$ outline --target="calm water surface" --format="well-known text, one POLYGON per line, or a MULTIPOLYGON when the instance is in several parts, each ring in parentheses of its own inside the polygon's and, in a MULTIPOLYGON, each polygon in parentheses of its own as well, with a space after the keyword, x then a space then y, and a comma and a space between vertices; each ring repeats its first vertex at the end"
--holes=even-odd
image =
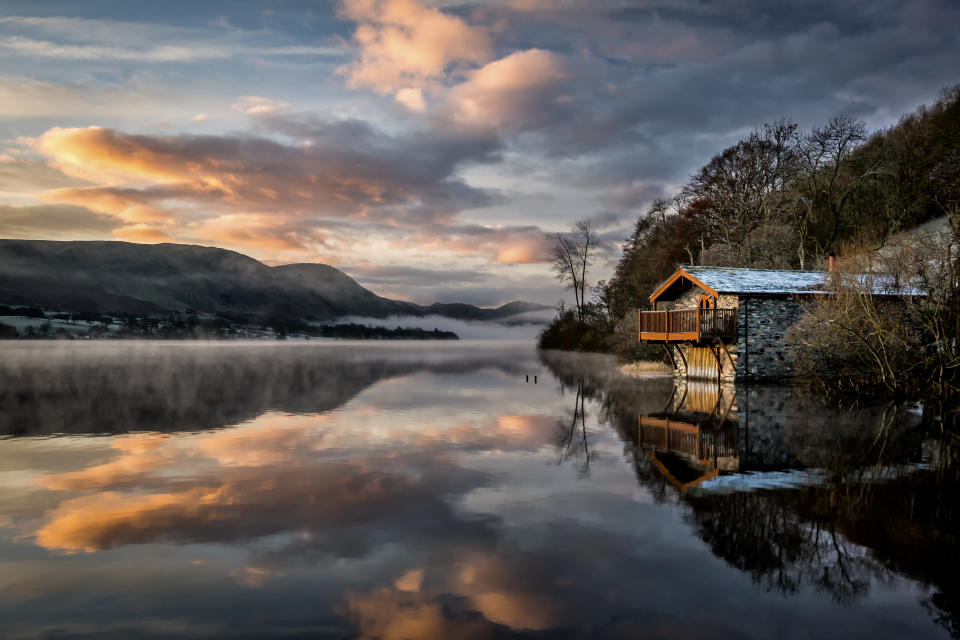
POLYGON ((0 638, 145 637, 584 638, 949 638, 960 630, 956 443, 927 427, 918 409, 900 405, 834 409, 813 397, 771 387, 718 390, 708 385, 675 388, 671 379, 632 380, 605 357, 539 353, 524 343, 17 343, 0 346, 0 638))

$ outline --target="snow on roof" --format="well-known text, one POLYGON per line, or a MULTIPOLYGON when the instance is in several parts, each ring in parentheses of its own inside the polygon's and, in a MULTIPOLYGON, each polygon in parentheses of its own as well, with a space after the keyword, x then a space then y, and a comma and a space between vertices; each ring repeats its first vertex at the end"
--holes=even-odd
MULTIPOLYGON (((829 281, 827 271, 804 271, 682 265, 678 268, 719 294, 764 295, 789 295, 827 293, 835 291, 835 284, 829 281)), ((921 296, 925 295, 924 291, 919 287, 904 283, 897 283, 891 277, 880 274, 861 274, 852 276, 839 276, 842 278, 851 277, 858 282, 847 282, 856 286, 872 288, 874 295, 904 295, 921 296)), ((669 283, 673 276, 663 283, 669 283)))
POLYGON ((820 271, 800 271, 681 265, 680 268, 690 275, 719 293, 756 294, 788 294, 819 293, 827 291, 826 272, 820 271))

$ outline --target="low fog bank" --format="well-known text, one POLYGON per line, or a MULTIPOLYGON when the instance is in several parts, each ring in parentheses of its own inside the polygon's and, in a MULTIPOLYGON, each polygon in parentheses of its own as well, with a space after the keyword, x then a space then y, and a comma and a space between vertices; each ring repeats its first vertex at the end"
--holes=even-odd
POLYGON ((396 315, 380 318, 360 316, 346 316, 338 318, 335 322, 339 324, 351 323, 392 328, 396 326, 418 328, 429 330, 437 329, 454 332, 462 339, 526 339, 535 340, 539 333, 555 314, 554 309, 543 309, 509 316, 496 321, 474 321, 453 319, 437 315, 418 316, 396 315))

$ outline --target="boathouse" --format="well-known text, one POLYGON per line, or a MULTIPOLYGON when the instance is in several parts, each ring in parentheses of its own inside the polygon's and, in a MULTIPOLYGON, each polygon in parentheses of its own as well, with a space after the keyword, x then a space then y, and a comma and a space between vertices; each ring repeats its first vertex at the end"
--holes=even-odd
POLYGON ((797 321, 803 309, 803 301, 814 295, 828 294, 827 272, 774 270, 701 266, 681 266, 650 295, 653 311, 639 311, 639 341, 662 344, 671 357, 676 375, 693 379, 740 380, 777 380, 792 376, 795 354, 785 339, 786 333, 797 321))

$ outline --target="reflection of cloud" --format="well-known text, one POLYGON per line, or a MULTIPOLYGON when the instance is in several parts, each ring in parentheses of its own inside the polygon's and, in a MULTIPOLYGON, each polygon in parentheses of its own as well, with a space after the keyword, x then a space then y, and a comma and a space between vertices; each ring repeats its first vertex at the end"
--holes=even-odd
MULTIPOLYGON (((546 416, 508 415, 490 425, 486 421, 442 426, 402 424, 373 434, 364 422, 355 429, 319 428, 329 417, 270 415, 236 428, 176 438, 150 435, 116 437, 111 446, 122 454, 113 460, 79 471, 40 476, 39 485, 51 490, 98 492, 64 501, 46 514, 46 522, 35 534, 38 545, 51 549, 91 552, 123 545, 169 540, 196 540, 255 537, 292 529, 317 530, 338 525, 346 526, 372 518, 401 518, 411 501, 419 511, 434 503, 437 509, 446 510, 431 473, 445 464, 442 452, 450 446, 503 448, 538 447, 548 440, 553 422, 546 416), (389 443, 385 456, 331 461, 320 454, 389 443), (401 472, 410 463, 421 468, 416 478, 401 472), (436 449, 437 456, 420 454, 436 449), (136 487, 137 493, 123 493, 136 487)), ((413 588, 423 577, 413 572, 398 580, 399 588, 413 588)))
POLYGON ((92 552, 120 545, 162 539, 165 532, 171 532, 179 525, 185 525, 184 520, 204 520, 203 505, 216 504, 217 491, 207 488, 195 488, 179 493, 140 495, 130 495, 107 491, 65 501, 48 514, 49 521, 35 533, 38 546, 50 549, 92 552))
POLYGON ((422 570, 412 570, 397 580, 393 588, 378 588, 366 593, 352 593, 347 596, 345 610, 358 625, 363 637, 391 638, 450 637, 487 637, 502 635, 503 625, 519 631, 548 629, 564 621, 563 607, 560 602, 533 590, 528 591, 508 585, 516 582, 515 567, 508 567, 495 556, 475 556, 470 561, 479 563, 479 570, 471 563, 449 573, 439 572, 446 582, 436 590, 422 590, 422 570))
POLYGON ((191 455, 200 455, 214 459, 222 467, 262 467, 281 464, 293 460, 299 452, 316 451, 324 446, 325 433, 312 430, 327 420, 327 416, 321 415, 312 416, 308 419, 271 415, 260 418, 252 424, 199 436, 190 443, 191 455))
POLYGON ((399 578, 394 582, 394 586, 401 591, 420 591, 423 582, 424 572, 422 569, 416 569, 408 572, 399 578))
POLYGON ((116 489, 141 482, 152 472, 168 465, 172 462, 171 451, 165 446, 169 441, 161 436, 147 435, 133 435, 129 436, 118 436, 111 441, 111 447, 121 452, 119 457, 109 462, 79 471, 40 476, 38 483, 48 489, 60 491, 87 491, 103 488, 116 489))
POLYGON ((194 478, 190 489, 163 493, 131 494, 105 491, 64 501, 47 514, 47 522, 35 533, 38 544, 46 548, 90 552, 124 545, 169 540, 219 540, 260 536, 301 527, 319 527, 333 523, 345 523, 368 517, 370 511, 383 515, 394 511, 394 505, 417 484, 398 477, 388 481, 384 474, 366 470, 356 464, 338 465, 275 467, 270 474, 257 469, 222 472, 216 479, 194 478))
POLYGON ((536 594, 509 591, 507 592, 490 592, 480 593, 471 597, 471 601, 482 614, 489 620, 517 629, 532 629, 537 630, 550 628, 555 622, 558 605, 550 599, 536 594))
POLYGON ((248 566, 234 571, 230 574, 238 583, 250 588, 261 588, 272 578, 285 576, 287 573, 267 568, 252 566, 248 566))
POLYGON ((352 594, 347 597, 345 609, 347 614, 354 619, 359 628, 361 638, 385 640, 407 640, 413 638, 458 638, 467 639, 492 637, 496 628, 486 621, 463 613, 459 614, 439 601, 427 598, 418 593, 381 588, 368 593, 352 594))

